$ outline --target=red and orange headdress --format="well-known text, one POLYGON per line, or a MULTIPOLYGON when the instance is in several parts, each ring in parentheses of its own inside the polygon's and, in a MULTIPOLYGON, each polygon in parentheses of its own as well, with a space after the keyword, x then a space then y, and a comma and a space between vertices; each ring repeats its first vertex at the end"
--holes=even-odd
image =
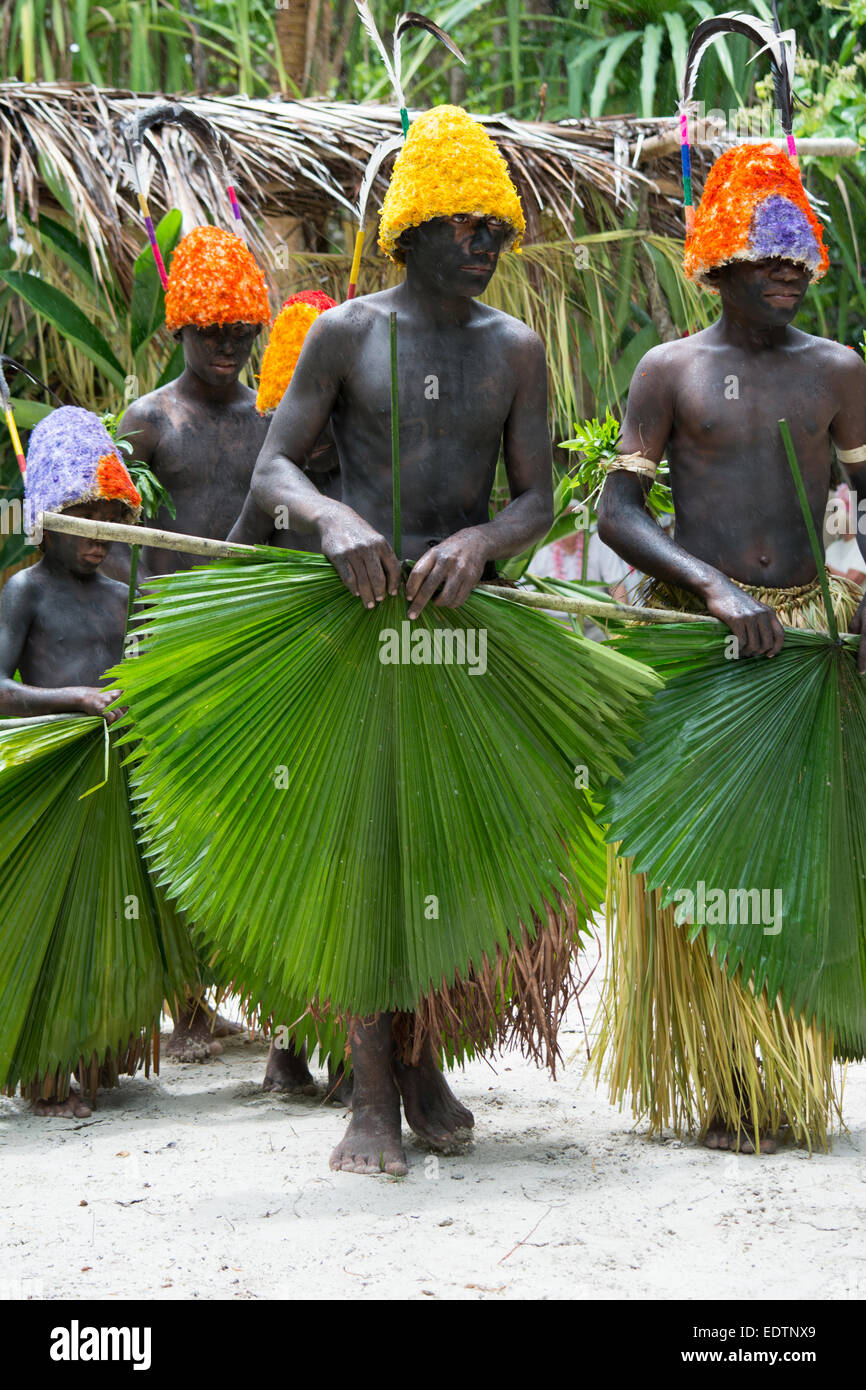
POLYGON ((737 259, 752 262, 778 256, 806 266, 814 283, 825 274, 829 264, 820 224, 809 204, 797 169, 785 151, 770 143, 758 145, 743 145, 723 153, 710 169, 691 232, 686 236, 684 263, 685 276, 713 289, 706 272, 737 259))
POLYGON ((275 409, 279 404, 292 378, 309 328, 322 313, 337 306, 335 301, 321 291, 303 291, 289 297, 275 319, 263 358, 256 404, 259 413, 264 414, 275 409))

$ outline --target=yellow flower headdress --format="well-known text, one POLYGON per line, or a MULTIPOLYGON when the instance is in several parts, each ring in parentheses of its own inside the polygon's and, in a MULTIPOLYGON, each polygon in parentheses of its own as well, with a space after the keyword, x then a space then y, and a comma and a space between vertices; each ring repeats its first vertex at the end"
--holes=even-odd
POLYGON ((256 403, 260 415, 276 410, 292 378, 309 328, 322 313, 336 306, 336 302, 321 291, 301 291, 287 300, 275 319, 263 358, 256 403))
POLYGON ((402 264, 405 257, 397 242, 403 232, 430 219, 462 213, 502 218, 510 227, 505 246, 518 250, 526 226, 520 200, 504 159, 486 130, 462 108, 443 104, 414 119, 395 165, 382 208, 379 246, 393 260, 402 264))

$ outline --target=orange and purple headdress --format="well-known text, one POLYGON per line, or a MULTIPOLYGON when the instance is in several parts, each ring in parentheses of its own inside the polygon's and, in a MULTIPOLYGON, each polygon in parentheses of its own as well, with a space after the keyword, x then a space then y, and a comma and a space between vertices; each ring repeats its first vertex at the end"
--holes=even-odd
POLYGON ((141 499, 109 433, 95 414, 80 407, 64 406, 55 410, 37 424, 31 432, 26 460, 25 497, 29 512, 34 519, 43 511, 59 512, 69 507, 100 501, 121 501, 131 523, 138 522, 141 512, 141 499))
POLYGON ((793 81, 796 41, 793 29, 782 32, 773 3, 773 24, 737 11, 703 19, 692 34, 686 58, 679 107, 686 235, 684 267, 686 276, 715 291, 707 272, 730 262, 785 258, 808 268, 813 282, 825 273, 829 264, 820 224, 811 208, 800 177, 793 131, 793 81), (771 143, 745 144, 723 153, 710 170, 698 210, 693 207, 688 120, 689 109, 702 56, 713 43, 731 32, 744 35, 770 54, 776 105, 788 152, 771 143))
POLYGON ((263 358, 256 403, 259 413, 264 414, 275 409, 279 404, 292 378, 309 328, 323 312, 335 307, 337 302, 321 291, 302 291, 289 298, 282 307, 274 322, 263 358))
POLYGON ((708 271, 734 261, 757 261, 777 256, 804 265, 809 271, 813 283, 828 271, 828 254, 823 242, 821 226, 809 204, 798 170, 785 151, 769 143, 759 145, 743 145, 723 153, 711 168, 693 224, 685 243, 684 270, 687 277, 713 289, 706 278, 708 271))

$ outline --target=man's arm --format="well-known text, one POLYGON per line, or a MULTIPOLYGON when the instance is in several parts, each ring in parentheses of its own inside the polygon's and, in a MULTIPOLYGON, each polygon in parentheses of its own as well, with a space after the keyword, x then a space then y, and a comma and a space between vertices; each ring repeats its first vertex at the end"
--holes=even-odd
MULTIPOLYGON (((43 688, 18 683, 14 678, 24 652, 30 627, 35 613, 35 600, 32 583, 25 571, 7 581, 0 596, 0 717, 18 717, 65 713, 103 715, 106 706, 117 697, 118 692, 86 687, 43 688)), ((113 711, 104 716, 110 723, 119 716, 119 711, 113 711)))
MULTIPOLYGON (((772 610, 750 598, 722 573, 685 550, 655 522, 644 506, 652 481, 629 471, 613 471, 607 478, 598 506, 598 536, 634 567, 668 583, 688 589, 702 599, 710 613, 726 623, 737 638, 741 655, 775 655, 784 643, 784 631, 772 610)), ((650 350, 637 366, 631 383, 619 450, 624 454, 636 453, 659 464, 666 452, 674 418, 674 380, 670 350, 663 344, 650 350)))
POLYGON ((511 500, 490 522, 461 530, 426 552, 413 568, 406 585, 410 618, 416 617, 430 599, 438 606, 453 608, 460 606, 478 583, 488 561, 515 556, 545 535, 554 520, 551 445, 547 417, 547 368, 543 344, 536 334, 526 329, 517 347, 516 388, 503 436, 503 450, 511 500))
MULTIPOLYGON (((846 350, 839 370, 840 406, 831 424, 831 438, 839 451, 857 450, 866 445, 866 365, 855 351, 846 350)), ((857 538, 861 553, 866 560, 866 507, 861 514, 859 501, 866 498, 866 460, 843 464, 855 494, 857 538)), ((850 631, 862 636, 858 658, 858 668, 862 674, 866 674, 866 595, 849 624, 850 631)))
POLYGON ((275 522, 278 507, 287 507, 289 529, 314 536, 318 548, 333 564, 344 584, 370 608, 387 593, 396 594, 400 580, 400 565, 389 543, 351 508, 320 493, 295 462, 310 456, 330 417, 342 380, 341 363, 346 361, 347 339, 352 333, 353 321, 334 309, 314 322, 307 334, 292 380, 276 411, 251 479, 251 496, 257 505, 275 522))

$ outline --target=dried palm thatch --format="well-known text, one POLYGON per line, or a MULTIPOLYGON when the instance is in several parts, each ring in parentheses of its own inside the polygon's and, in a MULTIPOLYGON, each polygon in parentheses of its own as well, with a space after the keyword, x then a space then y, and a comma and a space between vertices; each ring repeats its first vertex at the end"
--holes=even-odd
MULTIPOLYGON (((107 258, 127 289, 131 283, 133 260, 144 243, 144 231, 134 193, 123 183, 120 122, 151 102, 154 97, 82 84, 0 84, 0 199, 11 232, 19 231, 21 208, 33 219, 42 206, 60 205, 72 216, 88 246, 96 276, 107 258)), ((253 234, 259 253, 270 261, 267 221, 288 216, 302 221, 307 250, 324 250, 325 225, 341 212, 349 221, 365 166, 375 144, 399 131, 399 117, 394 107, 320 101, 251 100, 239 97, 188 97, 187 107, 211 121, 230 141, 234 156, 233 179, 243 205, 258 218, 253 234)), ((680 190, 675 150, 656 163, 636 165, 645 139, 666 133, 671 122, 614 117, 550 124, 517 122, 505 116, 479 117, 502 148, 524 202, 529 242, 574 235, 577 226, 617 225, 644 191, 649 229, 658 234, 681 236, 680 190)), ((218 173, 175 128, 153 135, 156 167, 149 197, 156 214, 179 206, 190 223, 226 220, 229 211, 218 173)), ((386 161, 377 183, 383 192, 390 168, 386 161)))

